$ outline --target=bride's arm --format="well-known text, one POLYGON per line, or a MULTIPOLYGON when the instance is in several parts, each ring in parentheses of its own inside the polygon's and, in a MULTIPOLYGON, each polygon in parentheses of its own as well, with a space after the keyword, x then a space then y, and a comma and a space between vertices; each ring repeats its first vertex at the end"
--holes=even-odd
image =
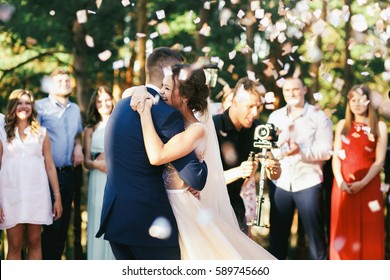
POLYGON ((171 138, 168 142, 164 144, 158 135, 155 129, 151 114, 152 100, 147 100, 143 112, 140 108, 138 112, 140 115, 143 137, 146 150, 149 160, 152 165, 161 165, 175 160, 181 158, 194 150, 199 140, 204 137, 205 132, 202 126, 195 125, 180 133, 171 138))

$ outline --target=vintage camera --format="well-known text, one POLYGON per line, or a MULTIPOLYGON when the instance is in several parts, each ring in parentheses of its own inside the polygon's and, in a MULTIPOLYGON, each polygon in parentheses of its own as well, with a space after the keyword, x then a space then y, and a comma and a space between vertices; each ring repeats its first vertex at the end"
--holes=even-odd
POLYGON ((273 123, 267 123, 266 124, 258 125, 255 129, 253 146, 260 149, 264 148, 269 149, 276 147, 276 143, 278 140, 277 130, 273 123))

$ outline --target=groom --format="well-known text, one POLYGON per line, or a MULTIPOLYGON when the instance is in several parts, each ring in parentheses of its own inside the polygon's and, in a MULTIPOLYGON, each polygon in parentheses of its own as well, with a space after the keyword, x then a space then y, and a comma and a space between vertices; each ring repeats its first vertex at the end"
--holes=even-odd
MULTIPOLYGON (((178 243, 178 231, 176 221, 165 190, 162 175, 164 166, 152 166, 149 162, 144 145, 139 114, 129 107, 130 96, 119 101, 113 111, 107 124, 105 134, 105 153, 108 173, 103 202, 101 225, 96 237, 104 235, 104 239, 109 241, 116 259, 123 260, 128 259, 157 260, 180 259, 180 251, 178 243), (156 228, 161 232, 151 230, 152 224, 160 220, 166 222, 156 228), (169 233, 164 236, 164 231, 169 233)), ((165 47, 157 48, 148 56, 146 66, 146 85, 150 93, 154 96, 158 95, 161 87, 164 74, 162 69, 182 62, 182 58, 177 52, 165 47)), ((176 134, 184 130, 184 123, 180 113, 161 100, 152 108, 152 115, 156 131, 164 143, 176 134)), ((201 190, 204 186, 207 176, 207 167, 204 163, 200 163, 194 152, 172 163, 183 180, 194 189, 201 190)))

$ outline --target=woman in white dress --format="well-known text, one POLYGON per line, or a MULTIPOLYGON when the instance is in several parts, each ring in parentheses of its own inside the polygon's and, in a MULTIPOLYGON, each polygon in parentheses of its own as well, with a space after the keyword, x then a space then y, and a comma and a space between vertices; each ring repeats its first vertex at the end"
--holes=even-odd
POLYGON ((100 86, 93 94, 90 101, 87 118, 87 125, 84 134, 84 166, 90 170, 88 183, 87 206, 88 219, 87 232, 87 259, 92 260, 111 260, 115 259, 108 241, 95 237, 99 227, 103 200, 104 190, 107 178, 107 174, 104 152, 104 133, 106 124, 114 107, 114 101, 111 89, 105 86, 100 86))
POLYGON ((7 229, 8 250, 7 259, 21 259, 21 252, 23 243, 24 227, 26 232, 27 244, 27 259, 42 259, 41 242, 41 231, 42 225, 49 225, 62 216, 62 206, 58 180, 54 163, 52 157, 50 145, 50 139, 45 128, 41 127, 37 119, 37 113, 32 93, 23 89, 17 89, 10 94, 7 106, 7 112, 0 129, 0 229, 7 229), (49 182, 54 196, 54 205, 52 205, 49 182))
MULTIPOLYGON (((164 175, 164 180, 179 230, 179 242, 182 259, 200 260, 205 259, 275 259, 271 254, 239 230, 237 223, 230 211, 220 214, 203 202, 203 190, 199 197, 199 193, 193 190, 180 178, 170 162, 185 155, 194 150, 200 160, 204 160, 207 153, 211 163, 207 162, 210 176, 214 174, 215 168, 213 160, 218 163, 219 154, 218 150, 208 150, 214 148, 207 146, 212 143, 207 139, 215 139, 215 127, 210 128, 205 124, 199 122, 193 112, 207 113, 207 103, 209 92, 206 82, 205 74, 202 69, 193 69, 188 65, 174 65, 164 78, 161 93, 163 100, 181 112, 185 121, 186 131, 176 135, 168 142, 164 144, 156 133, 151 115, 152 100, 147 100, 144 109, 136 108, 140 115, 143 132, 143 136, 147 153, 151 164, 157 165, 166 164, 164 175), (210 155, 215 152, 215 156, 210 155)), ((215 190, 208 190, 208 197, 212 191, 215 199, 226 191, 226 186, 223 181, 218 183, 221 186, 214 186, 215 190)), ((227 200, 224 206, 222 201, 217 207, 232 209, 227 200)), ((223 169, 220 173, 223 179, 223 169)))

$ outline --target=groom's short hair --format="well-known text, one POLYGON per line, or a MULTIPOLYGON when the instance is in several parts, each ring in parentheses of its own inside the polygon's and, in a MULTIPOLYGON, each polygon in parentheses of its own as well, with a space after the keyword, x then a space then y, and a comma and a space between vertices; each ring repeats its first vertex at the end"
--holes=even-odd
POLYGON ((162 82, 164 75, 163 68, 172 66, 175 64, 182 63, 184 60, 182 56, 178 52, 167 47, 160 47, 154 49, 152 53, 148 57, 146 63, 146 73, 147 77, 152 84, 158 84, 162 82))

